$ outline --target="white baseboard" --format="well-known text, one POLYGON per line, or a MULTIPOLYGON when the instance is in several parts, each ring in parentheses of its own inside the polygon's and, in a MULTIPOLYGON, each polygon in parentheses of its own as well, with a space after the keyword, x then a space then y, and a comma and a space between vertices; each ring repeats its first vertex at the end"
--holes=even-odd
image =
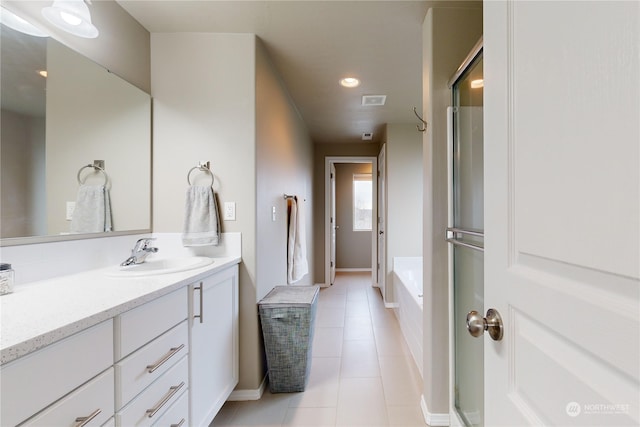
POLYGON ((370 272, 373 270, 370 268, 336 268, 336 272, 370 272))
POLYGON ((448 413, 431 413, 428 408, 423 395, 422 396, 420 405, 426 425, 434 427, 449 426, 450 424, 450 417, 448 413))
POLYGON ((332 286, 330 285, 332 284, 324 283, 315 283, 315 285, 323 288, 328 287, 332 286))
POLYGON ((266 374, 258 389, 247 389, 239 390, 237 389, 233 391, 227 400, 230 401, 240 401, 259 400, 262 396, 266 388, 267 380, 266 374))

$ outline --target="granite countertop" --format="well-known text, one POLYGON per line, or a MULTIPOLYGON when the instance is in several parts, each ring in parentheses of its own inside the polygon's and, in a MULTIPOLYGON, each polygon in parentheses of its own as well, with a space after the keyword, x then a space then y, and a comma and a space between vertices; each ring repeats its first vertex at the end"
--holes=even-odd
POLYGON ((138 306, 240 262, 240 257, 215 257, 213 264, 192 270, 167 274, 136 277, 111 277, 105 273, 114 267, 109 267, 17 286, 14 292, 0 297, 0 364, 4 364, 138 306))

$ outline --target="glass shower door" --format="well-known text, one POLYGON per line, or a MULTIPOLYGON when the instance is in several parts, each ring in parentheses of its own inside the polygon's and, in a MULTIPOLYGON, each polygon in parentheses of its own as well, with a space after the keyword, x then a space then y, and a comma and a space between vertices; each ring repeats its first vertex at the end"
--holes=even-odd
POLYGON ((454 409, 460 422, 467 426, 483 426, 484 380, 483 339, 472 337, 467 329, 467 315, 472 309, 484 314, 484 274, 483 233, 484 229, 483 210, 484 206, 483 183, 483 108, 482 59, 480 50, 465 70, 452 84, 453 104, 449 113, 450 139, 450 173, 450 215, 447 239, 450 243, 450 271, 453 299, 453 355, 454 409))

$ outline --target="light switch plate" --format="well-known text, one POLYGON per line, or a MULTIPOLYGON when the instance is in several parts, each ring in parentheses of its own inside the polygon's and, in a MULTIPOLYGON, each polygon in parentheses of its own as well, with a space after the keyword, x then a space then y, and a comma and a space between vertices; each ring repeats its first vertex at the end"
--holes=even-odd
POLYGON ((75 202, 71 201, 67 201, 69 202, 66 202, 66 219, 67 221, 71 221, 73 216, 73 213, 75 209, 75 202))
POLYGON ((224 220, 230 220, 235 221, 236 219, 236 206, 235 202, 225 202, 224 205, 224 220))

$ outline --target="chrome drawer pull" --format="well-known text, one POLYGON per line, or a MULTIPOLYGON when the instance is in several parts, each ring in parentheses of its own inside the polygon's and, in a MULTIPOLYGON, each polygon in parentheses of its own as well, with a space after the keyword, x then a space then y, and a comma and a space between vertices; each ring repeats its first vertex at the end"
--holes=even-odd
POLYGON ((84 417, 79 417, 75 419, 76 424, 75 427, 81 427, 85 426, 96 417, 101 413, 101 409, 97 409, 92 413, 88 416, 84 417))
POLYGON ((173 356, 176 354, 186 346, 182 343, 179 347, 174 347, 169 349, 171 350, 153 365, 148 365, 147 368, 148 373, 152 373, 171 358, 173 356))
POLYGON ((199 286, 198 287, 194 287, 194 291, 198 290, 200 294, 200 304, 199 302, 200 314, 198 315, 194 315, 194 319, 199 317, 201 325, 203 322, 203 282, 200 282, 199 286))
POLYGON ((185 423, 185 419, 183 417, 180 422, 176 424, 171 424, 170 427, 180 427, 185 423))
POLYGON ((171 398, 186 384, 182 381, 179 385, 170 387, 169 391, 153 408, 145 410, 149 418, 152 418, 171 398))

